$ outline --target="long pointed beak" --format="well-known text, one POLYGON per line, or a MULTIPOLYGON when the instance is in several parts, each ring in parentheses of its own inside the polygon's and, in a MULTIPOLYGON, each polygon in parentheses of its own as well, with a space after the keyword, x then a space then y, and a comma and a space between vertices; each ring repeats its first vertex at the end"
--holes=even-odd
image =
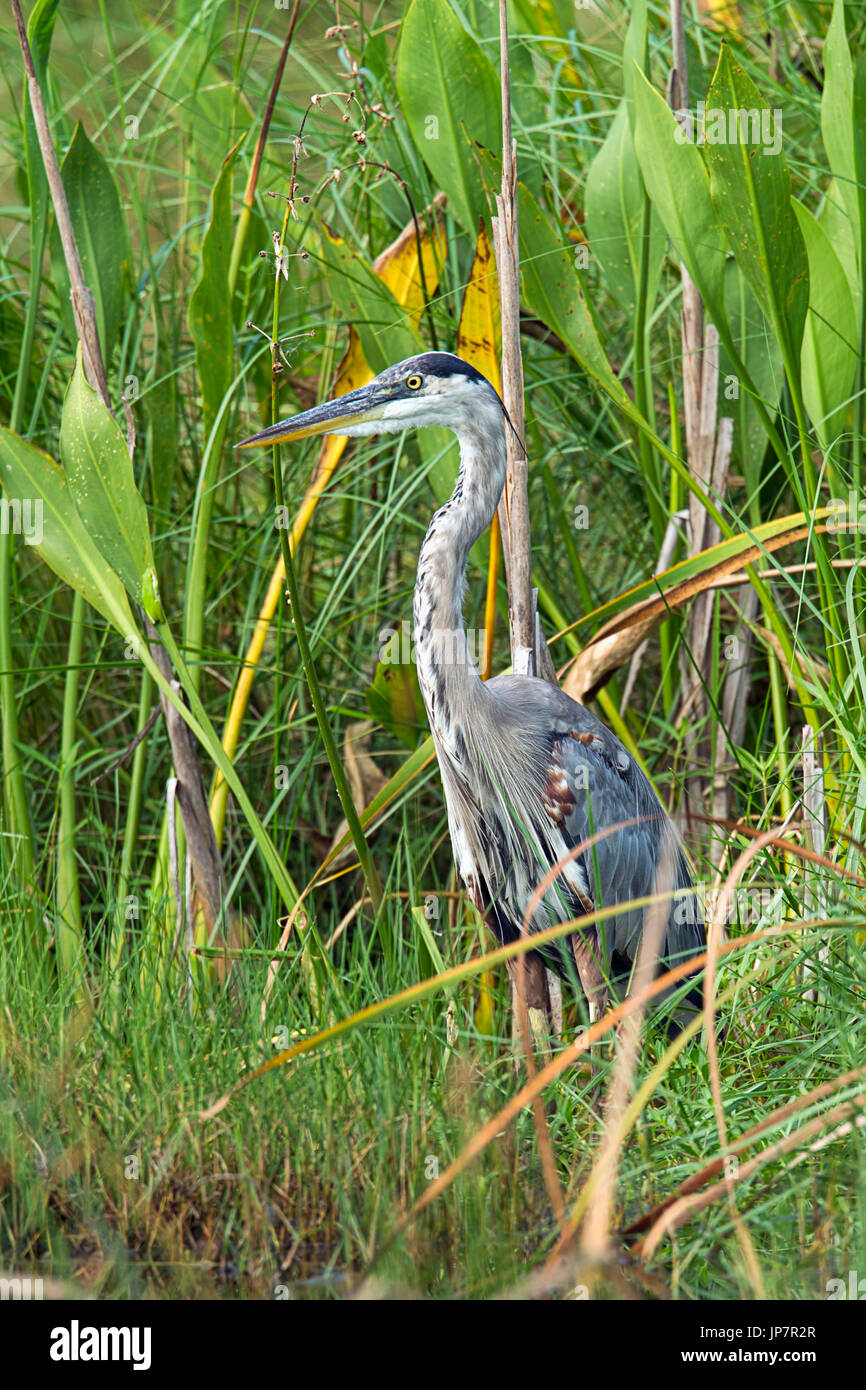
POLYGON ((242 448, 296 440, 318 435, 346 433, 352 426, 373 422, 381 418, 388 396, 380 387, 372 383, 328 402, 323 403, 298 415, 279 422, 239 442, 235 447, 242 448))

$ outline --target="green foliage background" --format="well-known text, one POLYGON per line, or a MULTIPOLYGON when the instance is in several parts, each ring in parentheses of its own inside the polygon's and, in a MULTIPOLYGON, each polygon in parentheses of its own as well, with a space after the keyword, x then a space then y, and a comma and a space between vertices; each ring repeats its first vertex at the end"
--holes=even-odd
MULTIPOLYGON (((333 1038, 241 1090, 214 1121, 198 1112, 278 1049, 489 948, 484 928, 456 891, 440 784, 411 719, 413 681, 389 704, 379 634, 410 619, 415 557, 429 516, 454 480, 455 446, 439 431, 356 444, 342 461, 295 556, 306 626, 335 737, 373 714, 368 753, 396 792, 369 843, 387 892, 385 911, 372 913, 353 859, 310 891, 271 990, 268 965, 287 913, 316 873, 343 820, 290 620, 282 608, 268 638, 231 771, 218 741, 279 550, 266 461, 233 453, 232 443, 270 421, 276 232, 289 256, 279 299, 279 412, 286 416, 331 392, 351 323, 373 371, 424 345, 453 350, 480 219, 489 220, 499 179, 498 13, 488 0, 302 8, 243 236, 242 199, 289 12, 279 7, 186 0, 156 15, 144 4, 61 6, 40 0, 28 24, 97 318, 118 422, 127 394, 138 440, 131 466, 122 431, 76 371, 69 288, 11 29, 3 34, 0 331, 0 475, 7 498, 43 498, 45 535, 39 547, 0 536, 0 704, 2 708, 0 1265, 52 1274, 105 1295, 340 1296, 369 1264, 400 1217, 515 1088, 504 973, 479 984, 478 972, 333 1038), (157 675, 143 645, 140 603, 176 648, 209 782, 219 765, 234 780, 221 847, 246 942, 225 989, 177 935, 164 802, 171 757, 162 721, 118 764, 157 702, 157 675), (420 316, 404 309, 371 269, 376 258, 443 191, 447 257, 420 316)), ((731 1142, 773 1116, 744 1154, 764 1157, 736 1188, 761 1274, 756 1282, 728 1204, 717 1200, 660 1244, 647 1266, 674 1297, 823 1297, 828 1279, 865 1266, 863 1131, 836 1132, 862 1105, 864 710, 862 532, 809 524, 836 497, 863 510, 866 193, 866 17, 860 4, 740 3, 713 22, 687 4, 688 105, 779 114, 780 152, 679 141, 663 94, 671 59, 666 5, 510 3, 512 93, 520 186, 522 296, 534 577, 555 660, 562 665, 654 570, 668 524, 693 487, 682 440, 681 263, 696 282, 721 339, 720 410, 734 418, 731 486, 709 502, 729 543, 802 513, 808 535, 749 569, 757 597, 745 738, 731 747, 721 714, 727 657, 745 587, 718 589, 713 613, 704 776, 728 779, 741 828, 802 827, 801 726, 823 735, 829 838, 821 871, 771 845, 752 862, 746 887, 761 910, 729 933, 785 921, 791 933, 732 952, 723 968, 722 1094, 731 1142), (822 1125, 783 1154, 769 1148, 818 1116, 822 1125)), ((525 1111, 376 1264, 386 1289, 478 1298, 509 1287, 548 1253, 554 1236, 531 1119, 525 1111)), ((707 1051, 699 1041, 676 1053, 651 1023, 639 1067, 639 1103, 620 1157, 615 1220, 623 1228, 719 1152, 707 1051)), ((664 800, 681 813, 692 725, 679 700, 690 661, 688 622, 674 612, 652 641, 627 703, 623 671, 603 690, 600 712, 641 756, 664 800)), ((567 1070, 549 1097, 548 1132, 570 1200, 589 1178, 602 1125, 593 1102, 613 1057, 610 1047, 598 1080, 567 1070)), ((285 456, 285 504, 295 514, 317 455, 309 444, 285 456)), ((486 550, 479 546, 470 572, 465 621, 483 627, 486 550)), ((494 668, 508 664, 506 591, 500 583, 494 668)), ((567 1000, 564 1042, 583 1024, 578 1003, 567 1000)), ((748 836, 729 830, 728 868, 748 836)))

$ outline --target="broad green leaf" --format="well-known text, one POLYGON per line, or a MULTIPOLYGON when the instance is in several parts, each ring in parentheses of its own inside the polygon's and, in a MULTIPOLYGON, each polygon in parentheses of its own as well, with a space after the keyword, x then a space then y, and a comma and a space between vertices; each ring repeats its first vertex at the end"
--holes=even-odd
POLYGON ((480 216, 486 212, 484 193, 473 152, 472 141, 498 153, 501 143, 501 116, 499 84, 495 68, 445 0, 412 0, 402 24, 396 70, 396 86, 412 138, 439 187, 447 194, 449 202, 464 229, 474 237, 480 216))
POLYGON ((635 76, 638 71, 646 75, 648 56, 648 40, 646 0, 633 0, 630 9, 630 17, 623 48, 623 87, 631 133, 633 138, 636 120, 634 105, 635 76))
POLYGON ((856 317, 859 323, 862 287, 858 269, 858 250, 855 243, 854 230, 839 189, 839 182, 834 177, 829 184, 818 216, 818 220, 835 251, 846 275, 856 317))
MULTIPOLYGON (((632 314, 640 288, 641 243, 644 218, 644 186, 634 148, 625 100, 618 109, 605 140, 588 170, 585 193, 586 226, 592 254, 600 267, 608 289, 623 309, 632 314)), ((646 288, 647 304, 654 303, 665 250, 665 237, 657 215, 653 211, 650 222, 648 279, 646 288)))
POLYGON ((866 272, 866 188, 866 55, 861 51, 857 54, 854 71, 853 110, 853 137, 856 185, 859 202, 860 226, 861 272, 866 272))
POLYGON ((724 287, 725 241, 712 206, 707 171, 700 151, 679 125, 672 111, 639 70, 635 69, 634 97, 636 118, 635 147, 647 191, 680 260, 685 266, 701 293, 710 319, 718 326, 724 323, 724 287))
MULTIPOLYGON (((577 247, 567 242, 521 181, 518 185, 522 302, 562 339, 575 359, 634 425, 664 450, 654 430, 631 399, 610 365, 590 303, 585 293, 575 258, 577 247)), ((480 162, 488 188, 499 187, 500 161, 488 150, 482 156, 480 162)))
POLYGON ((38 80, 42 82, 45 76, 56 17, 61 0, 37 0, 27 21, 27 30, 35 72, 38 80))
POLYGON ((39 503, 39 531, 34 536, 36 550, 58 577, 80 594, 125 637, 136 634, 137 630, 123 586, 100 554, 80 519, 63 470, 48 456, 7 429, 0 427, 0 477, 7 500, 34 508, 39 503))
MULTIPOLYGON (((127 292, 129 257, 126 227, 116 186, 108 164, 88 138, 78 122, 61 168, 62 178, 85 281, 94 298, 99 338, 106 364, 110 361, 118 336, 127 292)), ((51 234, 52 267, 67 331, 72 341, 77 338, 70 299, 70 282, 56 223, 51 234)))
POLYGON ((796 200, 791 200, 806 245, 809 263, 810 301, 803 341, 801 372, 804 401, 822 449, 826 453, 844 427, 844 417, 851 398, 858 358, 856 347, 857 331, 853 304, 845 272, 825 231, 811 213, 796 200))
POLYGON ((785 358, 793 367, 798 362, 809 296, 808 263, 804 241, 791 206, 791 179, 780 142, 776 115, 770 111, 754 83, 724 46, 708 93, 705 135, 712 205, 739 265, 780 340, 785 358))
POLYGON ((523 293, 526 304, 543 322, 561 337, 582 367, 620 404, 634 409, 621 383, 612 370, 583 290, 572 249, 563 244, 562 238, 527 190, 521 185, 519 191, 519 213, 523 293))
MULTIPOLYGON (((524 186, 519 184, 519 208, 521 271, 524 302, 531 311, 558 334, 579 364, 633 424, 659 447, 664 449, 653 428, 633 402, 610 365, 590 303, 585 294, 574 256, 575 247, 564 246, 560 235, 524 186)), ((676 467, 673 456, 667 451, 664 456, 676 467)))
MULTIPOLYGON (((546 129, 549 119, 549 97, 545 85, 539 81, 536 65, 539 54, 538 34, 544 32, 539 26, 538 6, 534 3, 529 10, 531 17, 525 23, 512 0, 508 0, 509 50, 510 83, 513 135, 517 142, 520 177, 537 199, 543 197, 544 173, 536 153, 536 132, 546 129)), ((499 51, 499 8, 489 0, 460 0, 460 17, 480 44, 483 52, 495 60, 499 51)), ((550 62, 553 45, 546 45, 544 56, 550 62)))
POLYGON ((136 486, 131 459, 119 425, 85 378, 79 349, 74 372, 65 397, 60 430, 61 457, 71 493, 81 520, 97 550, 122 581, 129 594, 138 602, 142 601, 145 576, 153 572, 153 559, 145 504, 136 486))
POLYGON ((657 213, 650 202, 648 235, 644 245, 644 228, 647 194, 634 147, 636 117, 634 97, 636 74, 645 73, 648 59, 646 0, 638 0, 633 4, 623 49, 623 75, 624 97, 616 113, 605 141, 589 168, 586 182, 585 205, 590 244, 611 294, 627 312, 632 313, 641 293, 648 307, 654 303, 666 247, 666 239, 657 213), (646 263, 646 283, 641 290, 642 264, 646 263))
POLYGON ((416 748, 420 732, 428 730, 415 664, 400 648, 408 646, 409 624, 404 624, 392 637, 388 643, 389 655, 393 652, 393 660, 377 662, 373 682, 365 691, 366 703, 374 719, 411 749, 416 748))
POLYGON ((229 271, 232 241, 232 171, 240 141, 226 156, 211 194, 207 228, 202 242, 199 278, 189 301, 188 326, 195 346, 197 371, 202 398, 205 438, 209 436, 226 393, 232 383, 233 335, 229 288, 229 271))
MULTIPOLYGON (((772 418, 777 411, 783 380, 781 354, 778 342, 767 322, 749 285, 735 261, 731 259, 726 265, 725 304, 727 320, 734 346, 746 368, 752 386, 772 418)), ((731 360, 725 346, 721 344, 719 362, 721 375, 719 407, 720 414, 732 416, 735 422, 734 451, 745 477, 747 494, 759 504, 760 473, 767 442, 767 435, 752 394, 740 381, 737 367, 731 360)))
POLYGON ((863 120, 864 111, 855 112, 855 106, 862 105, 862 89, 862 78, 857 82, 845 28, 845 6, 842 0, 836 0, 822 55, 825 75, 821 106, 822 135, 830 168, 835 178, 854 232, 854 242, 859 254, 866 213, 866 155, 864 151, 864 132, 858 129, 857 114, 863 120))

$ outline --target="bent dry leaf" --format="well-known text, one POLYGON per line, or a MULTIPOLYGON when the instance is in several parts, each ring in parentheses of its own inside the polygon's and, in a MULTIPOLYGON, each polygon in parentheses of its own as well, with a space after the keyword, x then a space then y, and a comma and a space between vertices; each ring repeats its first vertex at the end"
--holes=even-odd
POLYGON ((68 483, 80 519, 91 540, 107 564, 115 571, 134 600, 153 606, 154 563, 145 504, 135 482, 131 459, 119 425, 84 376, 80 348, 63 407, 60 435, 61 455, 68 483))
POLYGON ((721 580, 762 557, 825 528, 817 523, 836 512, 834 507, 817 510, 812 520, 801 513, 779 518, 703 551, 623 594, 573 625, 604 619, 603 624, 569 666, 563 685, 565 692, 582 702, 592 697, 666 616, 721 580))
MULTIPOLYGON (((373 721, 368 719, 347 724, 343 745, 343 764, 351 792, 353 803, 357 811, 362 811, 368 803, 386 784, 387 778, 371 754, 370 746, 373 721)), ((349 833, 347 820, 343 818, 331 838, 327 853, 342 841, 344 836, 349 833)))
POLYGON ((574 660, 563 683, 563 689, 572 698, 583 704, 588 703, 616 672, 629 661, 639 647, 661 623, 664 613, 659 610, 648 617, 635 616, 633 621, 625 629, 593 638, 574 660))

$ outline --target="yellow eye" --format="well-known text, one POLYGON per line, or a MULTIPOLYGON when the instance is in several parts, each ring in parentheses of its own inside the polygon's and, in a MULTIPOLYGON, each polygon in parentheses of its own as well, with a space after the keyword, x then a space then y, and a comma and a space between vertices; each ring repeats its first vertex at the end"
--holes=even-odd
POLYGON ((418 374, 412 374, 406 378, 405 384, 409 390, 418 390, 422 385, 422 377, 418 374))

